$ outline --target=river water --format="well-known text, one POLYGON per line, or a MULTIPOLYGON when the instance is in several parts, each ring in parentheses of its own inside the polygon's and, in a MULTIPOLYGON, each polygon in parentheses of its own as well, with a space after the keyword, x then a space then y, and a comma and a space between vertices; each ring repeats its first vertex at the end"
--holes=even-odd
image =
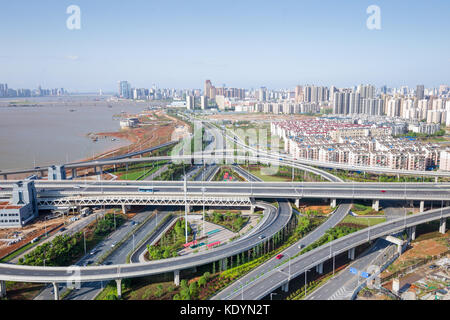
POLYGON ((11 107, 11 102, 0 101, 0 170, 5 169, 25 168, 60 163, 70 162, 90 157, 94 154, 127 145, 130 142, 118 140, 112 141, 111 137, 99 139, 96 143, 86 135, 90 133, 120 131, 119 120, 112 116, 119 115, 123 111, 129 113, 140 113, 147 105, 130 102, 107 102, 105 97, 101 99, 89 97, 66 97, 64 98, 31 98, 19 100, 17 99, 12 102, 21 106, 11 107))

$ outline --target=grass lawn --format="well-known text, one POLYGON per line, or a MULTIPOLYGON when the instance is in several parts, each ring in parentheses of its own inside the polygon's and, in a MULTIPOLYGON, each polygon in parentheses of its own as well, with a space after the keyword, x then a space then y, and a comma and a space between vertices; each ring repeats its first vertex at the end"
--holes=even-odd
POLYGON ((341 222, 341 223, 354 224, 366 227, 370 225, 371 226, 385 222, 386 222, 386 218, 384 217, 376 218, 372 218, 356 217, 349 215, 347 215, 341 222))
POLYGON ((377 211, 375 210, 370 206, 354 203, 351 210, 356 214, 359 215, 384 215, 384 212, 381 210, 377 211))

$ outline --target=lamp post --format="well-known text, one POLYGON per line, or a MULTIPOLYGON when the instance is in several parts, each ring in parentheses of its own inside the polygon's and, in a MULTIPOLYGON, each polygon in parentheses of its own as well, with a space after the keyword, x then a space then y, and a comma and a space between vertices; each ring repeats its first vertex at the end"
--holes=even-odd
POLYGON ((240 279, 237 279, 237 282, 238 280, 241 286, 241 300, 244 300, 243 295, 243 291, 244 293, 243 289, 244 287, 240 279))
POLYGON ((83 231, 84 241, 84 252, 86 256, 86 250, 87 252, 86 247, 86 243, 85 230, 83 231))
POLYGON ((309 270, 305 270, 305 298, 304 296, 305 300, 307 296, 307 272, 311 271, 309 270))
POLYGON ((206 188, 202 187, 202 191, 203 203, 203 221, 202 225, 204 226, 202 226, 203 232, 203 236, 205 236, 205 202, 204 193, 205 189, 206 188))

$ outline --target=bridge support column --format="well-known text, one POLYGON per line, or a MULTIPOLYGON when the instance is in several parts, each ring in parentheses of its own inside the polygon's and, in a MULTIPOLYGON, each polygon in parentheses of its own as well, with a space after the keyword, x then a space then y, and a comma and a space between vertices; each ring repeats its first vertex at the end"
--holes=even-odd
POLYGON ((424 201, 420 201, 420 213, 424 212, 424 201))
POLYGON ((98 180, 102 180, 103 170, 102 166, 99 167, 100 171, 98 176, 98 180))
POLYGON ((250 208, 250 214, 254 214, 255 208, 255 207, 253 204, 250 208))
POLYGON ((438 177, 436 175, 435 179, 435 183, 438 183, 438 177))
POLYGON ((397 244, 397 252, 400 254, 402 254, 403 250, 403 245, 399 244, 397 244))
POLYGON ((321 263, 317 265, 316 268, 316 272, 319 274, 323 274, 323 263, 321 263))
POLYGON ((355 248, 352 248, 348 250, 348 257, 350 260, 354 260, 355 258, 355 248))
POLYGON ((51 283, 53 284, 54 296, 54 300, 58 300, 60 299, 59 290, 59 284, 55 282, 51 283))
POLYGON ((412 226, 411 228, 410 226, 410 236, 411 240, 415 240, 416 236, 416 226, 412 226))
POLYGON ((337 205, 337 200, 335 199, 331 199, 330 207, 331 206, 333 208, 335 208, 337 205))
POLYGON ((300 199, 298 198, 299 199, 295 199, 295 205, 298 209, 300 206, 300 199))
POLYGON ((71 178, 72 180, 77 178, 76 172, 76 168, 73 168, 72 171, 72 177, 71 178))
POLYGON ((439 231, 441 234, 445 234, 446 230, 446 218, 441 218, 440 220, 440 224, 439 231))
POLYGON ((372 209, 376 210, 374 211, 379 211, 379 200, 373 200, 372 207, 372 209))
POLYGON ((126 214, 127 210, 127 206, 124 204, 122 204, 122 213, 125 214, 126 214))
POLYGON ((281 286, 282 291, 284 292, 288 292, 289 290, 289 282, 287 282, 281 286))
POLYGON ((6 295, 6 282, 2 280, 1 282, 0 280, 0 298, 3 297, 7 296, 6 295))
POLYGON ((117 290, 117 297, 120 299, 122 295, 122 279, 116 279, 115 282, 116 280, 117 290))
POLYGON ((174 284, 177 286, 181 285, 180 284, 180 272, 179 270, 175 270, 174 273, 174 284))

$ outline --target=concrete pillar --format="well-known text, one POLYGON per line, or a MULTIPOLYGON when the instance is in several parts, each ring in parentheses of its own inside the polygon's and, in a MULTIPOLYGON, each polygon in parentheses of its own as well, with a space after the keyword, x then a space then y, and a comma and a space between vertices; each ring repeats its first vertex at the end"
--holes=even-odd
POLYGON ((174 284, 177 286, 181 285, 180 284, 180 272, 179 270, 175 270, 174 273, 174 284))
POLYGON ((410 200, 410 207, 414 208, 414 201, 412 200, 410 200))
POLYGON ((122 279, 116 279, 115 282, 116 280, 117 290, 117 297, 120 299, 122 295, 122 279))
POLYGON ((289 282, 287 282, 281 286, 282 291, 284 292, 288 292, 289 290, 289 282))
POLYGON ((58 300, 60 299, 59 292, 59 287, 58 283, 54 282, 51 284, 53 284, 54 294, 54 300, 58 300))
POLYGON ((253 204, 250 208, 250 214, 254 214, 255 208, 255 207, 253 204))
POLYGON ((354 260, 355 258, 355 248, 352 248, 348 250, 348 257, 350 260, 354 260))
POLYGON ((101 179, 102 181, 103 170, 102 166, 98 167, 100 168, 99 177, 98 175, 100 181, 101 179))
POLYGON ((435 179, 435 183, 438 183, 438 177, 436 175, 435 179))
POLYGON ((71 179, 76 179, 77 178, 76 173, 76 168, 73 168, 72 171, 72 175, 71 179))
POLYGON ((227 270, 227 258, 226 258, 222 260, 222 264, 223 268, 222 269, 223 271, 227 270))
POLYGON ((421 213, 424 212, 424 201, 420 201, 420 211, 421 213))
POLYGON ((127 208, 125 204, 122 204, 122 213, 125 214, 126 214, 127 210, 127 208))
POLYGON ((337 200, 335 199, 331 199, 330 207, 331 206, 333 208, 335 208, 337 205, 337 200))
POLYGON ((440 224, 439 231, 441 234, 445 234, 446 230, 446 218, 441 218, 440 220, 440 224))
POLYGON ((319 274, 323 274, 323 263, 321 263, 317 265, 316 268, 316 272, 319 274))
POLYGON ((7 180, 7 174, 3 174, 4 181, 5 180, 7 180))
POLYGON ((372 209, 376 210, 374 211, 379 211, 379 200, 373 200, 372 207, 372 209))
POLYGON ((295 199, 295 205, 298 209, 300 206, 300 199, 298 198, 299 199, 295 199))
POLYGON ((403 246, 399 244, 397 246, 397 252, 400 254, 402 254, 403 250, 403 246))
POLYGON ((0 282, 0 298, 5 297, 6 295, 6 282, 2 280, 0 282))
POLYGON ((410 226, 410 234, 411 240, 415 240, 416 236, 416 226, 412 226, 411 228, 410 226))

